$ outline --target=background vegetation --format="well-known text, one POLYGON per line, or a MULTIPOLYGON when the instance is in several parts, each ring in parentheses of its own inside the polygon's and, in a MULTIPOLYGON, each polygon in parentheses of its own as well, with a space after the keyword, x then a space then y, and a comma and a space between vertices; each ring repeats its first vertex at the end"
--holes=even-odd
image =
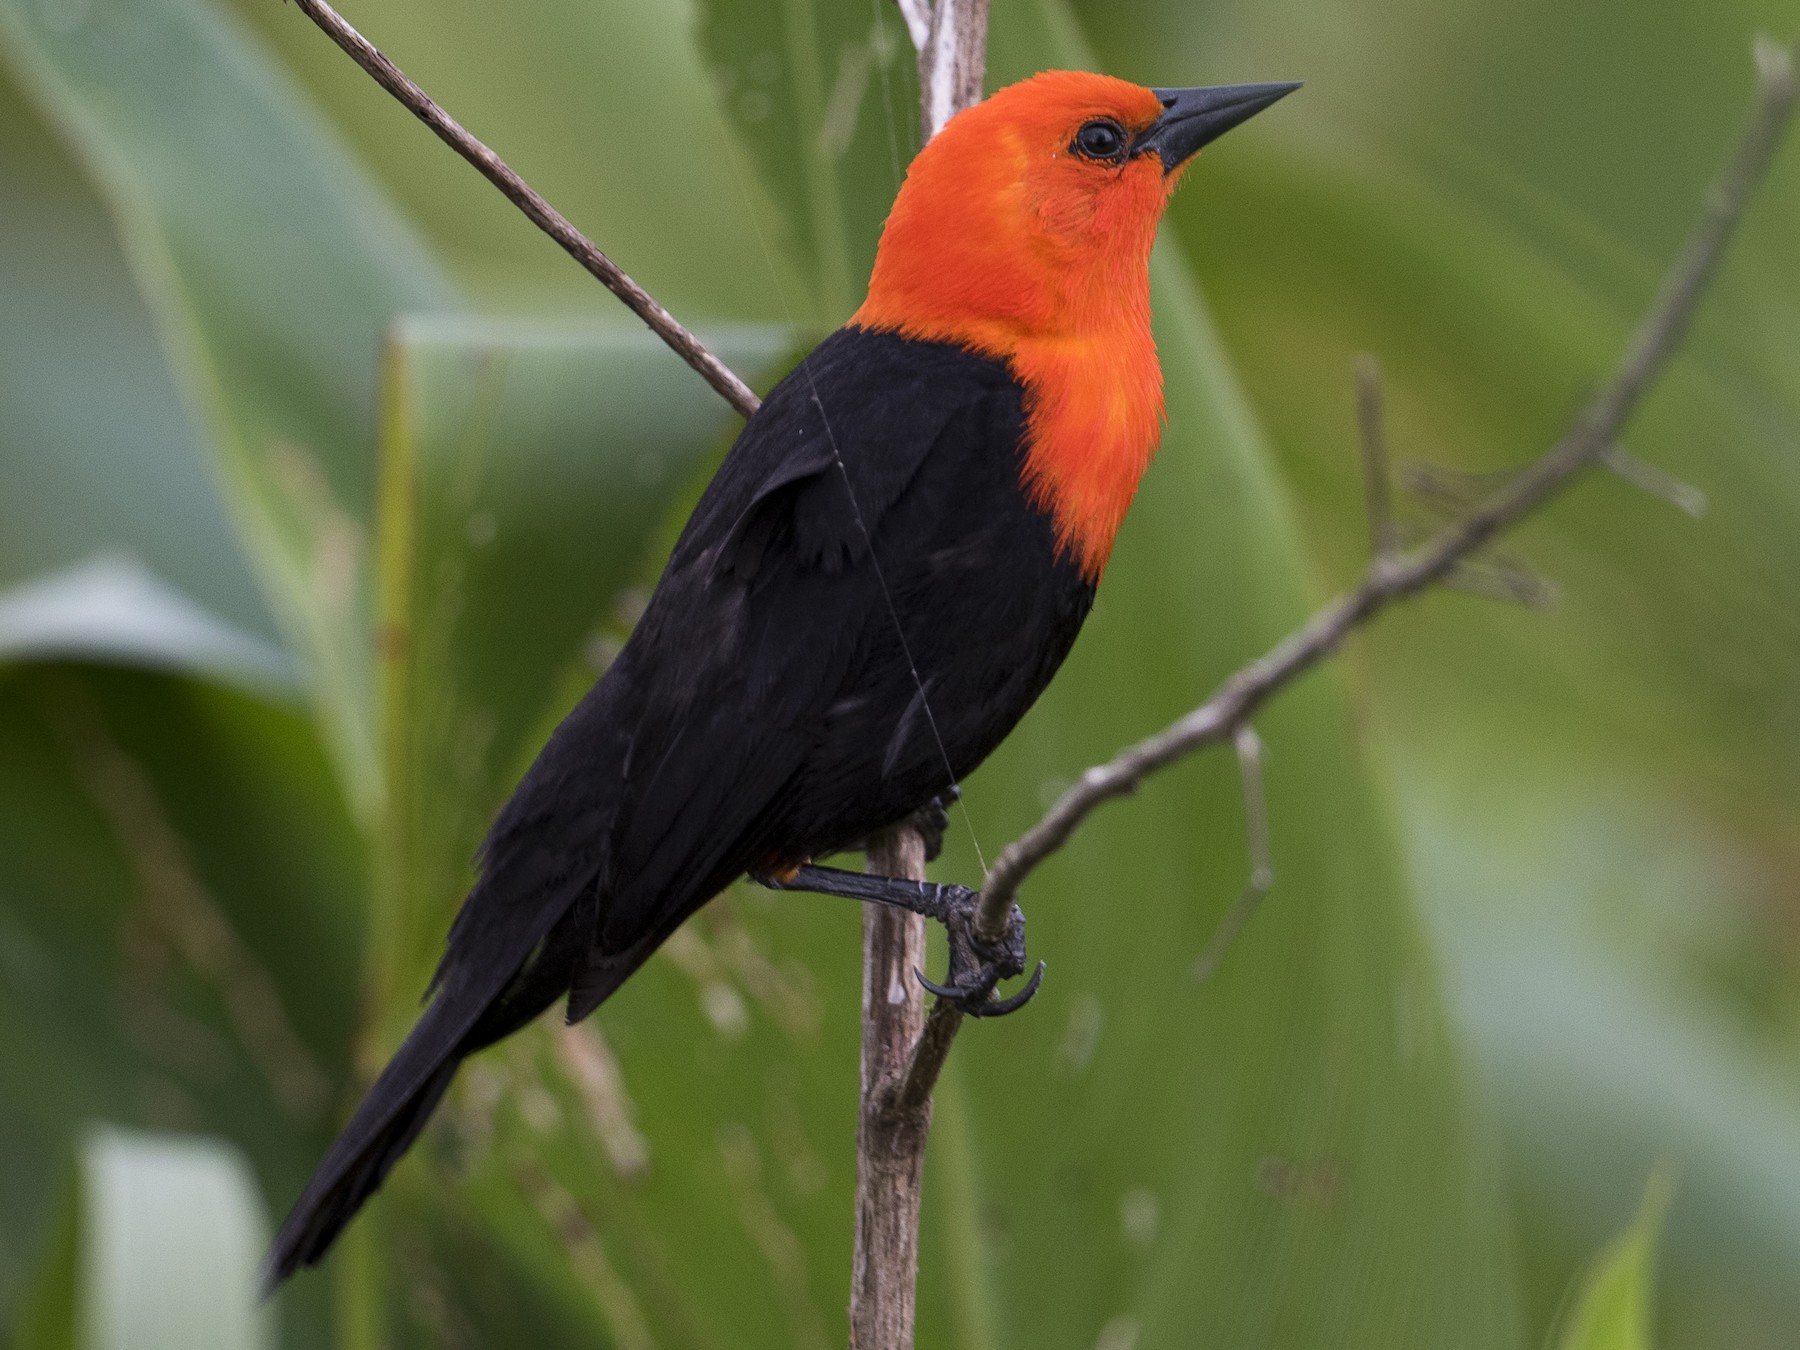
MULTIPOLYGON (((859 920, 840 902, 737 890, 702 915, 584 1029, 542 1025, 472 1066, 440 1120, 331 1262, 259 1314, 246 1293, 264 1222, 295 1196, 365 1072, 408 1025, 485 821, 556 717, 606 663, 733 419, 717 398, 301 19, 273 0, 0 0, 0 1322, 17 1344, 823 1346, 840 1340, 850 1245, 859 920)), ((1789 147, 1685 352, 1637 425, 1630 448, 1704 489, 1712 509, 1697 523, 1617 481, 1593 480, 1509 546, 1561 594, 1548 611, 1444 592, 1389 618, 1265 715, 1277 888, 1209 982, 1187 970, 1245 880, 1244 819, 1229 755, 1188 764, 1103 815, 1027 889, 1033 948, 1051 974, 1029 1013, 964 1036, 943 1085, 927 1173, 921 1345, 1517 1346, 1638 1343, 1661 1183, 1586 1295, 1569 1291, 1635 1212, 1659 1160, 1671 1179, 1653 1323, 1662 1346, 1791 1346, 1800 1330, 1800 324, 1800 153, 1789 147)), ((1178 714, 1355 572, 1365 548, 1348 369, 1359 349, 1383 358, 1397 452, 1479 476, 1517 465, 1551 439, 1648 298, 1746 104, 1749 34, 1800 29, 1793 0, 1444 3, 1440 0, 997 0, 989 85, 1073 63, 1163 85, 1306 77, 1307 90, 1207 153, 1175 204, 1155 265, 1171 422, 1084 639, 1049 696, 966 791, 975 835, 991 856, 1082 766, 1178 714)), ((885 0, 729 0, 684 4, 363 0, 347 15, 759 386, 850 311, 917 130, 910 50, 885 0)), ((938 875, 977 876, 975 848, 956 832, 938 875)))

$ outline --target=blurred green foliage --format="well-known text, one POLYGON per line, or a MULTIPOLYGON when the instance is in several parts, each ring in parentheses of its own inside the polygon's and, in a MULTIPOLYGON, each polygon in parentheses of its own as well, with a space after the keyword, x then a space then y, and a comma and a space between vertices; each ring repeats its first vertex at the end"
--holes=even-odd
MULTIPOLYGON (((240 1150, 276 1212, 295 1195, 361 1080, 409 1021, 485 822, 533 750, 626 632, 681 513, 735 424, 718 400, 290 8, 260 0, 0 0, 0 1158, 0 1323, 23 1345, 73 1332, 84 1202, 64 1184, 94 1121, 219 1137, 240 1150)), ((1685 352, 1631 433, 1632 450, 1703 488, 1712 508, 1698 524, 1613 479, 1587 483, 1507 545, 1561 592, 1547 613, 1446 591, 1384 620, 1265 714, 1277 888, 1208 982, 1187 970, 1244 881, 1243 810, 1228 756, 1187 763, 1102 815, 1027 888, 1034 949, 1052 973, 1030 1014, 965 1035, 943 1086, 927 1178, 921 1345, 1527 1346, 1645 1307, 1656 1204, 1584 1283, 1662 1157, 1682 1178, 1664 1221, 1656 1345, 1785 1346, 1800 1338, 1800 897, 1792 883, 1800 783, 1800 364, 1800 163, 1785 153, 1685 352)), ((1180 713, 1357 571, 1365 541, 1347 371, 1360 349, 1383 360, 1396 450, 1453 485, 1514 466, 1553 437, 1646 302, 1747 102, 1749 34, 1800 27, 1793 0, 1490 6, 1319 0, 997 0, 989 84, 1076 63, 1163 85, 1306 77, 1305 93, 1208 152, 1173 207, 1153 277, 1171 421, 1085 636, 1053 691, 967 789, 973 837, 992 855, 1082 766, 1180 713)), ((842 1340, 853 1173, 858 918, 837 902, 736 890, 708 909, 586 1027, 542 1025, 470 1065, 445 1113, 329 1263, 281 1296, 283 1345, 828 1345, 842 1340)), ((881 219, 918 137, 911 51, 887 1, 717 0, 690 6, 366 0, 347 16, 760 384, 855 305, 881 219)), ((975 877, 977 849, 958 826, 939 874, 975 877)), ((1432 523, 1433 497, 1401 497, 1409 528, 1432 523)))
POLYGON ((1580 1285, 1567 1322, 1557 1342, 1561 1350, 1650 1350, 1654 1344, 1653 1317, 1655 1253, 1663 1220, 1670 1199, 1672 1182, 1666 1169, 1660 1169, 1653 1174, 1637 1214, 1624 1232, 1601 1254, 1580 1285))

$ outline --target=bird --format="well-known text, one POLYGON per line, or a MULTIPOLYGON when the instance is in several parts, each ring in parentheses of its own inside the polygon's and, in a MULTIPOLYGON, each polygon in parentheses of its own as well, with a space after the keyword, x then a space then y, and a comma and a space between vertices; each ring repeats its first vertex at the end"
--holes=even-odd
POLYGON ((1096 73, 1048 70, 955 114, 913 159, 885 222, 863 304, 780 380, 745 425, 683 527, 641 618, 615 660, 555 730, 492 823, 418 1021, 357 1107, 279 1229, 264 1270, 270 1288, 320 1259, 418 1136, 466 1057, 531 1023, 561 998, 571 1023, 597 1009, 691 914, 740 877, 921 909, 951 926, 952 981, 938 991, 978 1015, 1017 1006, 993 996, 997 980, 1023 972, 1023 925, 1016 908, 1004 942, 982 946, 967 925, 973 890, 841 872, 816 863, 909 819, 928 819, 940 837, 949 793, 999 745, 1045 688, 1076 640, 1164 421, 1162 375, 1151 330, 1149 259, 1159 220, 1198 150, 1298 87, 1293 83, 1154 89, 1096 73))

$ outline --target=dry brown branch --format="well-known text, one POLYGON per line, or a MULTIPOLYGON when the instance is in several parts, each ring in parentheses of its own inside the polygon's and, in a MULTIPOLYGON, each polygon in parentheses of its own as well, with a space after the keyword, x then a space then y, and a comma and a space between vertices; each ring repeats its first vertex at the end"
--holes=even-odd
POLYGON ((980 932, 997 940, 1023 878, 1063 845, 1096 806, 1135 791, 1147 776, 1205 746, 1230 739, 1269 697, 1333 652, 1350 632, 1392 603, 1443 580, 1497 536, 1556 496, 1578 472, 1603 459, 1683 336, 1747 202, 1763 176, 1792 114, 1796 91, 1793 53, 1764 37, 1756 42, 1757 92, 1753 116, 1706 201, 1704 212, 1605 386, 1585 407, 1565 436, 1483 505, 1418 548, 1385 562, 1377 557, 1356 589, 1332 601, 1270 651, 1227 679, 1209 700, 1162 731, 1126 749, 1105 764, 1090 767, 1031 830, 1007 846, 988 875, 982 899, 980 932))
POLYGON ((911 39, 916 50, 922 52, 930 39, 932 20, 932 7, 928 0, 894 0, 905 22, 911 39))
MULTIPOLYGON (((922 917, 883 905, 864 906, 861 1068, 857 1146, 857 1191, 849 1343, 853 1350, 899 1350, 913 1345, 920 1197, 924 1149, 932 1115, 929 1096, 900 1105, 895 1090, 905 1071, 925 1020, 923 994, 914 974, 925 965, 925 925, 922 917)), ((902 827, 871 841, 866 856, 868 871, 878 875, 924 878, 925 848, 916 830, 902 827)))
POLYGON ((1621 446, 1615 444, 1602 453, 1601 461, 1618 476, 1647 494, 1657 497, 1696 519, 1704 516, 1708 508, 1708 498, 1702 490, 1677 478, 1661 468, 1638 458, 1621 446))
POLYGON ((1244 889, 1190 969, 1190 976, 1196 983, 1205 981, 1216 971, 1225 954, 1274 885, 1274 872, 1269 840, 1269 818, 1263 772, 1263 745, 1253 728, 1246 723, 1238 728, 1233 738, 1239 764, 1245 809, 1250 875, 1244 889))
POLYGON ((760 402, 746 384, 570 222, 533 189, 502 158, 466 130, 372 44, 367 41, 324 0, 295 0, 296 6, 386 90, 513 202, 526 216, 633 311, 736 410, 747 418, 760 402))
MULTIPOLYGON (((938 1053, 927 1077, 917 1067, 936 1045, 946 1054, 961 1014, 939 1001, 927 1025, 923 991, 914 975, 925 966, 925 920, 913 914, 874 905, 865 907, 862 1022, 862 1065, 857 1146, 856 1232, 849 1317, 851 1350, 912 1350, 916 1290, 920 1184, 931 1117, 931 1089, 943 1060, 938 1053)), ((989 0, 899 0, 918 52, 922 122, 927 140, 958 110, 981 100, 989 0)), ((916 829, 903 825, 869 846, 865 862, 870 873, 921 880, 925 877, 925 849, 916 829)))
MULTIPOLYGON (((928 140, 958 111, 980 101, 984 76, 989 0, 938 0, 930 7, 930 26, 925 43, 918 49, 922 115, 928 140)), ((913 17, 908 13, 909 28, 913 17)))

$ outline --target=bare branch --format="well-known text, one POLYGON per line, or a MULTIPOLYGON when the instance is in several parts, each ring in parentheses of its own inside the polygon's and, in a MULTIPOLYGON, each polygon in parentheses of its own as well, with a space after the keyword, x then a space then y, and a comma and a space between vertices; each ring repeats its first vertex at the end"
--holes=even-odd
POLYGON ((931 11, 931 23, 926 42, 918 48, 922 112, 927 140, 958 111, 979 102, 982 98, 989 5, 988 0, 937 0, 931 11))
POLYGON ((900 1111, 914 1111, 929 1103, 939 1076, 965 1015, 956 1005, 944 999, 935 999, 904 1074, 894 1092, 894 1107, 900 1111))
MULTIPOLYGON (((864 905, 861 1080, 857 1142, 857 1191, 849 1340, 852 1350, 905 1350, 913 1345, 919 1218, 924 1147, 931 1116, 929 1096, 896 1110, 896 1085, 905 1077, 915 1042, 925 1021, 923 995, 914 974, 925 965, 925 920, 920 916, 876 903, 864 905)), ((917 830, 904 826, 869 842, 866 865, 872 874, 924 879, 926 850, 917 830)))
POLYGON ((932 23, 932 7, 928 0, 896 0, 896 4, 902 15, 916 51, 923 51, 930 39, 932 23))
POLYGON ((1239 764, 1246 814, 1247 842, 1251 871, 1246 886, 1190 969, 1190 977, 1198 984, 1214 974, 1224 955, 1274 884, 1274 875, 1269 840, 1269 817, 1263 773, 1264 747, 1254 728, 1247 724, 1240 726, 1233 738, 1239 764))
POLYGON ((1586 407, 1563 438, 1483 506, 1387 566, 1372 566, 1359 588, 1332 601, 1270 651, 1226 680, 1209 700, 1168 727, 1085 772, 1033 828, 1002 851, 986 881, 978 926, 984 938, 997 940, 1023 878, 1061 847, 1096 806, 1136 790, 1147 776, 1205 746, 1228 739, 1273 694, 1336 650, 1348 633, 1390 604, 1440 582, 1485 544, 1554 497, 1574 475, 1603 457, 1681 340, 1726 245, 1791 118, 1796 92, 1793 54, 1762 38, 1756 45, 1758 92, 1752 120, 1732 153, 1720 180, 1708 196, 1705 211, 1625 350, 1608 384, 1586 407))
POLYGON ((493 151, 467 131, 323 0, 295 0, 296 6, 317 24, 341 49, 456 152, 479 171, 529 218, 635 313, 738 412, 748 418, 760 402, 747 385, 642 288, 531 187, 493 151))
MULTIPOLYGON (((857 1146, 856 1224, 849 1320, 851 1350, 911 1350, 914 1340, 920 1198, 924 1151, 931 1120, 931 1091, 963 1015, 939 1000, 926 1021, 923 992, 914 975, 925 966, 925 920, 878 904, 865 906, 861 1084, 857 1146)), ((928 140, 955 112, 980 100, 985 66, 988 0, 899 0, 919 54, 922 123, 928 140), (922 38, 918 18, 930 20, 922 38)), ((870 843, 865 862, 871 873, 924 880, 926 851, 919 833, 909 823, 870 843)))
POLYGON ((1391 505, 1391 481, 1384 426, 1383 391, 1380 365, 1373 355, 1365 353, 1357 358, 1354 369, 1371 554, 1378 564, 1383 564, 1398 552, 1399 542, 1391 505))

